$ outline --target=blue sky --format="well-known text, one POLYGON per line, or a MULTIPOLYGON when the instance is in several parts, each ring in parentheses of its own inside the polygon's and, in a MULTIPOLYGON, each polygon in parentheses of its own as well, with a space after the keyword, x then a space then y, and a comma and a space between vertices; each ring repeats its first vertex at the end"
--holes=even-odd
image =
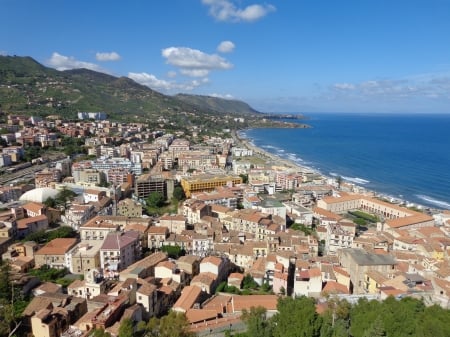
POLYGON ((450 112, 450 0, 276 0, 267 2, 239 0, 145 0, 138 1, 68 0, 0 0, 2 15, 0 22, 0 53, 4 55, 30 56, 43 64, 60 70, 85 67, 118 76, 127 76, 160 92, 167 94, 185 93, 226 97, 242 100, 261 112, 450 112))

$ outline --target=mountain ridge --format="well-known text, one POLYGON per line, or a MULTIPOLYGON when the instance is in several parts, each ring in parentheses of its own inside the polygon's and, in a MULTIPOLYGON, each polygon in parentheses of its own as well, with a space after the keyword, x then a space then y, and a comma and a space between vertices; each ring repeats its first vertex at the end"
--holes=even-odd
POLYGON ((233 115, 256 115, 260 113, 244 102, 236 100, 228 100, 216 97, 184 94, 178 94, 174 96, 165 95, 124 76, 120 77, 88 69, 83 68, 60 71, 43 65, 28 56, 0 56, 0 103, 3 110, 13 113, 36 114, 46 115, 51 114, 59 114, 73 119, 78 111, 104 111, 115 117, 133 116, 147 118, 164 115, 168 112, 195 111, 209 115, 218 115, 226 113, 233 115))

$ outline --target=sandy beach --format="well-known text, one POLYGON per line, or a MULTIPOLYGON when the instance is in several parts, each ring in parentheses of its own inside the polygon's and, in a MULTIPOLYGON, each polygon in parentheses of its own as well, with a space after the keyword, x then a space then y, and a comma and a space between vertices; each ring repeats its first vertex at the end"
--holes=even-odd
POLYGON ((295 162, 288 159, 282 158, 281 156, 269 152, 252 144, 248 139, 239 134, 239 131, 232 131, 232 136, 235 141, 235 146, 246 148, 252 150, 254 155, 255 156, 259 157, 265 161, 267 165, 274 167, 283 167, 291 170, 294 172, 311 172, 320 173, 315 170, 309 167, 304 166, 300 165, 295 162))

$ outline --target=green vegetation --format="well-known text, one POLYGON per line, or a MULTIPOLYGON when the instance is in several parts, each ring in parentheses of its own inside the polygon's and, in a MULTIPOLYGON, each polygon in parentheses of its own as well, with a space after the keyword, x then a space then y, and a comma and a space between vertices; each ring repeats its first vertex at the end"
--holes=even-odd
POLYGON ((184 200, 186 197, 183 188, 180 186, 176 186, 174 189, 173 194, 173 199, 174 197, 177 202, 184 200))
POLYGON ((29 297, 23 294, 20 287, 16 286, 12 283, 11 272, 11 268, 8 262, 2 262, 0 265, 0 336, 10 336, 20 325, 21 314, 30 301, 29 297))
POLYGON ((240 290, 234 286, 228 286, 226 281, 222 281, 216 289, 216 293, 222 292, 227 293, 243 295, 260 294, 273 294, 271 286, 267 283, 265 283, 260 286, 258 284, 249 273, 244 278, 242 284, 242 290, 240 290))
POLYGON ((328 308, 321 316, 316 312, 314 300, 306 297, 292 298, 288 297, 279 299, 277 308, 279 312, 271 318, 267 319, 265 309, 261 308, 253 308, 242 316, 248 328, 245 333, 234 334, 234 336, 245 337, 294 337, 298 336, 319 337, 379 337, 386 336, 405 337, 409 336, 440 337, 450 336, 450 311, 435 305, 427 307, 419 300, 407 297, 400 300, 390 297, 383 302, 361 299, 354 305, 350 305, 347 301, 332 298, 328 299, 328 308))
POLYGON ((52 268, 47 265, 44 265, 40 267, 41 268, 31 270, 28 274, 38 277, 41 281, 48 282, 54 282, 62 278, 70 272, 66 268, 60 269, 52 268))
POLYGON ((303 224, 301 224, 295 223, 288 228, 291 230, 296 230, 301 231, 306 235, 311 235, 315 232, 314 231, 312 228, 308 227, 303 224))
POLYGON ((349 211, 348 213, 354 217, 366 220, 371 223, 376 223, 380 221, 380 220, 377 216, 373 215, 360 211, 349 211))
POLYGON ((23 242, 32 241, 39 243, 46 243, 51 241, 56 238, 73 238, 77 236, 77 232, 72 228, 68 226, 62 226, 58 228, 50 231, 42 230, 32 233, 28 235, 22 240, 23 242))
POLYGON ((151 192, 149 196, 146 199, 146 203, 149 208, 159 208, 163 206, 164 204, 164 196, 159 192, 151 192))
POLYGON ((178 259, 181 256, 185 255, 185 251, 179 246, 178 245, 174 246, 166 245, 164 246, 162 246, 161 249, 162 252, 166 252, 170 258, 178 259))
POLYGON ((138 333, 135 335, 142 337, 193 337, 196 335, 189 331, 189 324, 184 314, 171 311, 170 310, 169 314, 160 318, 153 317, 149 320, 147 324, 144 322, 138 324, 138 333))
POLYGON ((229 286, 227 283, 227 281, 222 281, 216 289, 216 293, 224 292, 225 293, 237 294, 241 294, 241 292, 237 287, 233 286, 229 286))

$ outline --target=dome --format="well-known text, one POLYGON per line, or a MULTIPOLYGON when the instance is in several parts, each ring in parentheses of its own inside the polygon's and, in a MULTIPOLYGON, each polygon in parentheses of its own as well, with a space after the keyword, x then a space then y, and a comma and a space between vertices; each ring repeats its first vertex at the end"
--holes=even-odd
POLYGON ((49 188, 36 188, 25 193, 18 199, 21 201, 30 201, 42 203, 46 201, 49 197, 54 198, 58 195, 59 191, 49 188))

